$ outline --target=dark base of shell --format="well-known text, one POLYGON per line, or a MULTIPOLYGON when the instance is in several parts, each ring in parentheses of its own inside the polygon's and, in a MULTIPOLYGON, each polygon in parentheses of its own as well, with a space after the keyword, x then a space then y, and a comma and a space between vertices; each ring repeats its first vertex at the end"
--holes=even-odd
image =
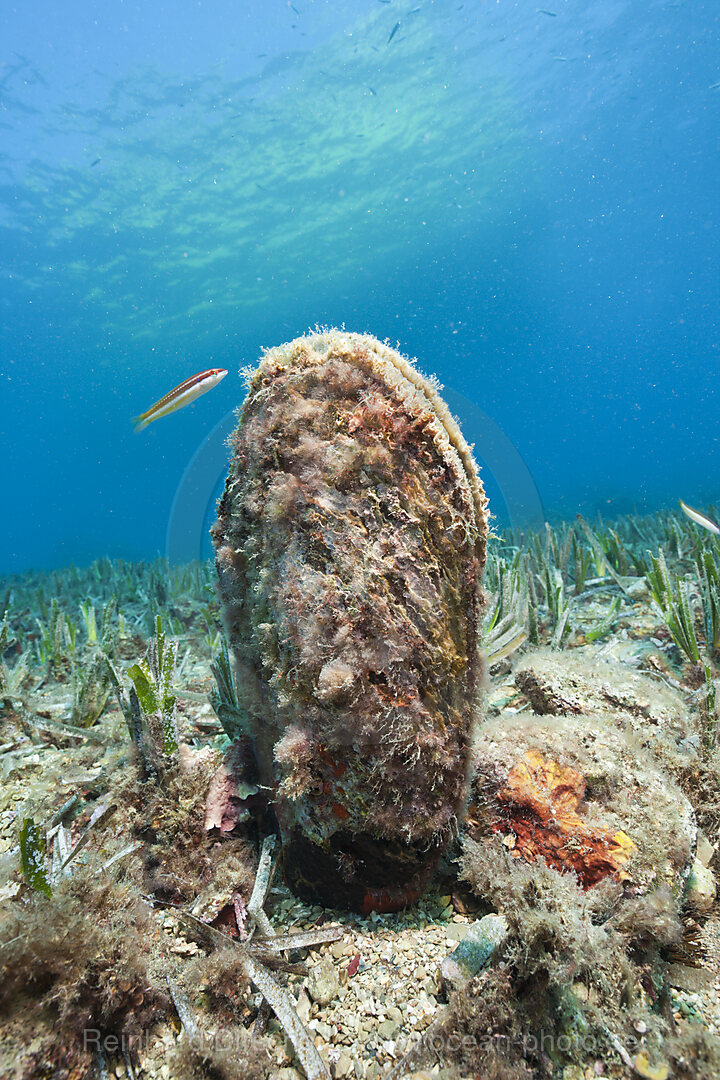
POLYGON ((339 832, 332 836, 328 850, 321 849, 296 829, 284 845, 284 865, 286 882, 293 893, 308 903, 363 912, 393 912, 415 902, 424 891, 439 860, 441 848, 438 844, 431 847, 400 843, 363 834, 339 832))

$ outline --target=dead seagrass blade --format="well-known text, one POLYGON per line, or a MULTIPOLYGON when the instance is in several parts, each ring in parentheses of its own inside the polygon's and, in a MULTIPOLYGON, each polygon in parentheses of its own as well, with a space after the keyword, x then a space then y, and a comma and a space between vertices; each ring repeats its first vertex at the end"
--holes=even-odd
POLYGON ((478 713, 483 663, 478 647, 488 506, 471 452, 438 391, 405 357, 372 337, 331 330, 306 336, 266 352, 252 376, 234 437, 229 472, 213 534, 224 615, 237 670, 239 704, 247 717, 262 784, 272 788, 288 884, 303 898, 366 911, 398 909, 421 893, 466 800, 472 733, 478 713))

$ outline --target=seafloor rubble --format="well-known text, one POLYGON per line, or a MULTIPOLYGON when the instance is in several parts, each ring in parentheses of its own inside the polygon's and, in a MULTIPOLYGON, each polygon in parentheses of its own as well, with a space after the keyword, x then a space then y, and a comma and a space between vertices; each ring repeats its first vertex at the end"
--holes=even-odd
POLYGON ((490 659, 486 715, 475 740, 472 791, 457 834, 421 899, 398 913, 361 915, 304 903, 291 895, 275 862, 272 796, 248 770, 243 716, 223 644, 210 566, 111 563, 2 580, 0 767, 0 1075, 10 1077, 329 1077, 647 1077, 720 1076, 720 924, 714 887, 720 818, 720 770, 715 696, 720 638, 719 546, 714 538, 664 513, 653 518, 557 527, 537 536, 494 538, 489 547, 482 643, 490 659))

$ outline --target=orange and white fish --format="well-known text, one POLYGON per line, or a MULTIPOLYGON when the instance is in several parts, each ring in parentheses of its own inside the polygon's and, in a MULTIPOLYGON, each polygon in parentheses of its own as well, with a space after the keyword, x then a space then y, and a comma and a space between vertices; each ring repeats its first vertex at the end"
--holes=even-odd
POLYGON ((705 514, 690 507, 681 500, 679 500, 679 504, 686 516, 699 525, 716 535, 720 535, 720 526, 705 514))
POLYGON ((139 432, 156 419, 166 416, 188 405, 218 384, 228 373, 228 369, 208 369, 192 376, 171 390, 144 412, 133 418, 134 430, 139 432))

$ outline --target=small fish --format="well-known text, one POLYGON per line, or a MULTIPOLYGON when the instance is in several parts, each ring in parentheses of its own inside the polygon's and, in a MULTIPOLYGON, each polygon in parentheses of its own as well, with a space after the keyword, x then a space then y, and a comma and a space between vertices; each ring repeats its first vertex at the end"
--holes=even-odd
POLYGON ((391 31, 386 44, 389 45, 393 39, 397 32, 400 26, 400 22, 398 20, 391 31))
POLYGON ((209 369, 196 374, 187 379, 166 394, 151 406, 148 410, 133 418, 134 432, 139 432, 156 419, 163 417, 188 405, 197 398, 217 385, 228 373, 227 369, 209 369))
POLYGON ((694 509, 685 504, 682 500, 679 500, 679 504, 683 512, 694 522, 716 535, 720 536, 720 526, 707 516, 701 512, 694 509))
POLYGON ((536 9, 538 14, 543 14, 550 17, 556 17, 558 13, 545 9, 536 9))
POLYGON ((96 158, 90 165, 89 167, 92 168, 98 165, 102 160, 101 158, 96 158))

